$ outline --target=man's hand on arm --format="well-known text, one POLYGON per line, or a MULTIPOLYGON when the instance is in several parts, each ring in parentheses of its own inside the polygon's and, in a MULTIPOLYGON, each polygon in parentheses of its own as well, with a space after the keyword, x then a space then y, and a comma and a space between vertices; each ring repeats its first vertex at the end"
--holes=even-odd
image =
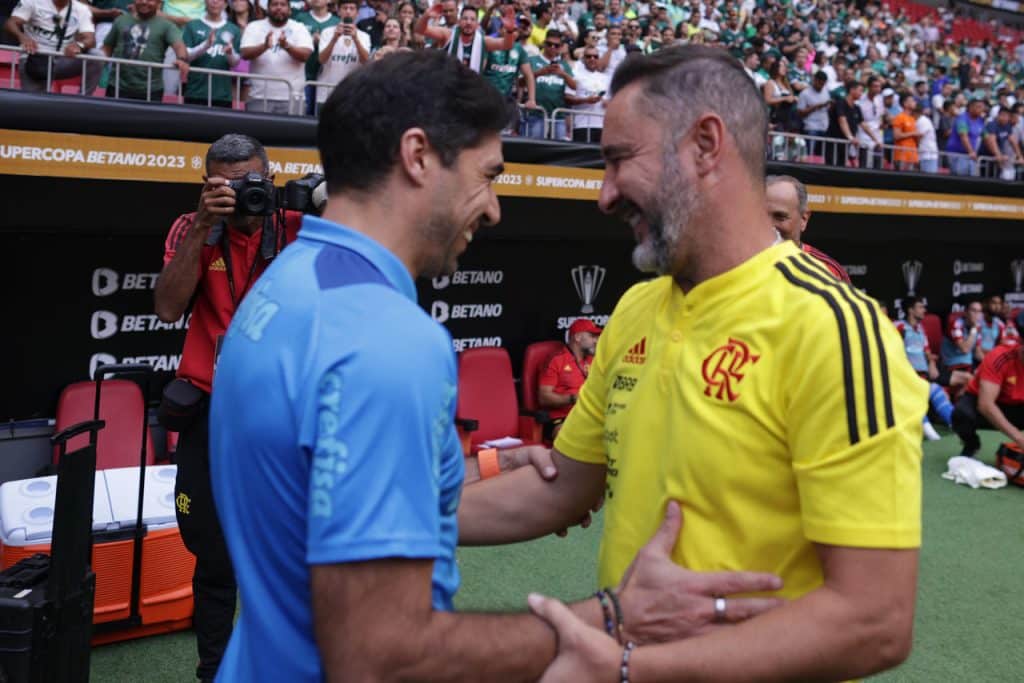
MULTIPOLYGON (((825 585, 806 596, 737 625, 690 639, 639 648, 632 653, 629 678, 647 682, 670 681, 712 681, 724 683, 755 680, 840 680, 862 677, 897 665, 908 656, 911 644, 917 573, 918 550, 861 549, 819 545, 817 549, 825 574, 825 585)), ((605 671, 609 662, 618 663, 622 647, 596 629, 588 628, 547 599, 533 598, 530 606, 558 630, 559 654, 541 683, 578 680, 617 681, 618 670, 605 671)))
POLYGON ((540 385, 538 392, 538 402, 542 408, 550 409, 563 407, 573 405, 576 400, 576 396, 571 394, 564 394, 556 392, 554 386, 548 385, 540 385))
POLYGON ((177 247, 173 258, 163 269, 158 279, 154 295, 156 315, 164 322, 173 322, 179 319, 188 307, 200 278, 200 255, 211 228, 218 222, 235 213, 235 194, 228 184, 228 180, 220 177, 210 177, 204 186, 194 220, 187 233, 177 247))

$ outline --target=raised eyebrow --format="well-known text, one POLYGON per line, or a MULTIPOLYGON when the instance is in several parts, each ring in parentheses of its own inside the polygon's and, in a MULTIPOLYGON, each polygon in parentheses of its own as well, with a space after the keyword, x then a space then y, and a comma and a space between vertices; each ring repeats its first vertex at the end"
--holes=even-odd
POLYGON ((601 153, 603 158, 606 160, 614 160, 629 155, 629 148, 624 145, 610 145, 602 147, 601 153))

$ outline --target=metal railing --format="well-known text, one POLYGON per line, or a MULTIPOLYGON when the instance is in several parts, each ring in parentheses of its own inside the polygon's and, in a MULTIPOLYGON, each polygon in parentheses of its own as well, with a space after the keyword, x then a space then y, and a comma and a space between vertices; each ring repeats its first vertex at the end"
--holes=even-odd
MULTIPOLYGON (((577 140, 577 142, 595 143, 598 141, 593 138, 593 130, 603 130, 605 113, 598 110, 567 108, 557 108, 552 111, 553 119, 561 114, 567 120, 566 129, 567 140, 576 140, 575 131, 580 130, 585 130, 584 140, 577 140), (595 119, 599 119, 599 125, 592 125, 584 126, 580 123, 593 123, 595 119)), ((557 139, 552 128, 551 139, 557 139)))
MULTIPOLYGON (((920 149, 884 143, 869 147, 862 143, 853 143, 843 139, 796 133, 771 131, 768 137, 767 153, 769 160, 865 168, 879 170, 916 171, 928 173, 947 173, 958 176, 1000 178, 1004 169, 997 166, 995 158, 980 153, 973 159, 967 154, 941 150, 923 154, 920 149)), ((1010 167, 1013 171, 1012 177, 1003 177, 1004 181, 1024 181, 1024 160, 1016 159, 1010 167)))
MULTIPOLYGON (((34 53, 47 57, 47 74, 45 84, 45 92, 50 92, 55 81, 74 79, 73 75, 54 79, 54 58, 74 59, 81 62, 81 73, 80 94, 93 94, 85 92, 89 63, 98 63, 112 68, 113 99, 120 99, 120 82, 121 68, 143 68, 147 70, 146 79, 146 101, 152 101, 153 87, 153 71, 179 70, 176 65, 128 59, 91 54, 80 54, 73 57, 49 50, 39 49, 34 53)), ((296 98, 292 82, 283 77, 238 72, 190 66, 188 71, 190 79, 194 73, 206 77, 207 106, 213 107, 213 78, 218 77, 233 79, 234 101, 242 102, 241 93, 244 80, 256 80, 281 83, 287 87, 289 102, 294 102, 296 98)), ((19 45, 0 45, 0 50, 22 54, 27 52, 19 45)), ((9 87, 13 89, 15 85, 15 71, 19 66, 13 63, 9 77, 9 87)), ((177 91, 177 97, 183 97, 183 84, 179 81, 177 91)), ((265 91, 261 101, 269 101, 265 91)))

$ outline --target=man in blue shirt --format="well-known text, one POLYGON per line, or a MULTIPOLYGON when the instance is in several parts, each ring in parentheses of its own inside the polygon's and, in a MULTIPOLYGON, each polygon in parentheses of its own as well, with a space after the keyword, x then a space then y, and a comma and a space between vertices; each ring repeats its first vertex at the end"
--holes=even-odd
MULTIPOLYGON (((465 460, 455 431, 456 367, 449 334, 417 305, 413 278, 450 273, 478 229, 501 218, 493 182, 504 170, 499 132, 508 121, 503 97, 481 77, 444 52, 427 51, 392 54, 343 80, 321 111, 317 137, 330 195, 323 220, 307 217, 297 240, 278 257, 245 298, 222 344, 211 400, 210 440, 215 500, 240 588, 243 609, 217 677, 223 681, 418 680, 530 680, 538 678, 556 650, 553 632, 533 615, 451 614, 459 576, 454 554, 458 537, 456 512, 464 479, 477 467, 475 459, 465 460)), ((641 555, 620 591, 622 613, 635 636, 677 637, 712 627, 708 595, 777 589, 777 579, 763 574, 689 572, 671 563, 670 554, 679 531, 678 515, 641 555)), ((737 598, 727 620, 737 622, 778 605, 777 600, 737 598)), ((573 606, 590 624, 605 624, 597 599, 573 606)), ((553 506, 562 521, 579 519, 585 511, 562 503, 553 506)))
POLYGON ((950 157, 951 174, 961 176, 976 176, 978 172, 977 162, 978 156, 978 150, 985 123, 984 116, 985 103, 978 99, 973 99, 968 103, 967 110, 958 115, 954 121, 952 131, 946 146, 946 151, 958 155, 950 157))

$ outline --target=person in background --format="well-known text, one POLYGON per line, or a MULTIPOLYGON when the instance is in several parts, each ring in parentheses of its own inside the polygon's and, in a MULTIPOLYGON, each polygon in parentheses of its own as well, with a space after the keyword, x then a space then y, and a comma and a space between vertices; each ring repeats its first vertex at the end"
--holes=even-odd
MULTIPOLYGON (((251 0, 228 0, 227 11, 229 20, 236 25, 243 34, 249 23, 263 17, 262 9, 251 0)), ((251 79, 245 78, 241 81, 239 96, 240 101, 247 102, 251 88, 251 79)), ((233 70, 239 73, 249 73, 250 67, 250 62, 242 57, 233 70)))
POLYGON ((896 147, 893 154, 893 159, 899 170, 909 171, 917 168, 919 162, 918 149, 918 143, 920 136, 917 129, 918 111, 919 105, 916 97, 911 94, 903 94, 902 99, 903 110, 891 120, 894 143, 896 147))
MULTIPOLYGON (((824 71, 817 71, 812 77, 810 86, 801 91, 798 97, 796 106, 798 115, 802 120, 802 130, 806 135, 814 137, 824 137, 828 131, 829 123, 829 110, 832 105, 832 97, 826 89, 827 77, 824 71)), ((813 156, 823 156, 823 140, 810 140, 808 146, 808 153, 813 156)))
POLYGON ((1003 299, 999 294, 991 294, 984 299, 981 318, 978 324, 980 331, 980 337, 979 344, 980 352, 976 360, 980 362, 985 355, 999 344, 1006 337, 1008 324, 1005 320, 1009 317, 1003 315, 1004 304, 1003 299))
MULTIPOLYGON (((135 14, 123 14, 116 19, 103 44, 103 51, 106 56, 162 64, 168 48, 173 48, 181 82, 186 81, 189 66, 187 49, 182 39, 181 32, 175 24, 167 19, 157 15, 159 0, 134 0, 135 14)), ((161 102, 164 92, 164 82, 159 69, 125 66, 120 68, 120 77, 115 84, 108 85, 107 96, 161 102)))
MULTIPOLYGON (((184 26, 183 40, 188 50, 188 58, 192 66, 226 71, 235 67, 240 62, 240 51, 241 29, 228 20, 225 12, 226 0, 206 0, 206 13, 203 18, 191 21, 184 26)), ((206 106, 208 103, 218 107, 231 108, 235 90, 233 80, 225 76, 211 76, 207 74, 194 74, 184 85, 184 97, 186 103, 206 106)))
MULTIPOLYGON (((72 77, 82 73, 82 62, 73 58, 79 54, 88 53, 96 44, 95 27, 88 6, 76 0, 20 0, 4 26, 26 52, 18 67, 22 90, 44 93, 47 89, 46 72, 54 80, 72 77), (51 59, 50 66, 43 60, 41 73, 35 74, 33 69, 27 67, 28 58, 40 48, 51 51, 60 51, 63 56, 51 59)), ((86 66, 85 92, 91 96, 97 86, 103 66, 96 62, 88 62, 86 66)))
POLYGON ((251 22, 243 33, 241 45, 242 57, 250 61, 250 72, 254 75, 272 76, 286 79, 288 83, 253 78, 249 101, 245 104, 247 111, 291 115, 301 114, 306 63, 313 51, 313 41, 308 29, 300 23, 291 19, 291 8, 287 0, 269 0, 267 18, 251 22))
POLYGON ((333 85, 317 86, 316 101, 318 107, 322 106, 335 86, 369 61, 371 46, 370 35, 356 27, 355 18, 357 8, 355 0, 340 0, 338 10, 340 17, 340 22, 325 29, 321 35, 321 50, 318 58, 321 64, 319 81, 333 85))
POLYGON ((802 236, 807 227, 811 213, 808 206, 808 197, 805 185, 794 177, 785 175, 767 175, 765 182, 765 191, 768 214, 774 227, 782 239, 793 241, 802 251, 814 257, 838 280, 849 283, 851 279, 843 266, 823 252, 804 242, 802 236))
POLYGON ((971 371, 976 361, 981 361, 981 323, 983 319, 982 303, 975 301, 970 301, 967 306, 963 316, 955 316, 951 318, 946 334, 943 338, 940 353, 943 366, 948 370, 954 370, 971 371))
MULTIPOLYGON (((508 105, 510 116, 509 131, 516 131, 521 117, 518 107, 520 101, 517 80, 521 74, 527 97, 523 105, 527 111, 537 109, 535 80, 526 48, 517 41, 509 50, 496 50, 488 52, 483 73, 485 80, 497 89, 505 98, 508 105)), ((517 33, 515 28, 511 29, 500 23, 499 36, 503 37, 506 32, 517 33)), ((492 7, 490 13, 496 8, 492 7)))
POLYGON ((587 46, 583 52, 580 66, 573 70, 577 86, 570 94, 577 102, 572 109, 577 112, 573 119, 573 141, 599 144, 603 125, 605 98, 610 88, 611 76, 608 72, 600 70, 597 66, 599 59, 597 48, 587 46))
POLYGON ((850 147, 856 147, 860 144, 858 133, 862 118, 861 109, 856 105, 864 91, 863 85, 856 81, 849 81, 846 85, 846 97, 836 99, 830 113, 830 121, 828 133, 828 138, 837 138, 846 142, 826 142, 825 147, 825 158, 827 164, 841 167, 846 166, 850 147))
POLYGON ((985 124, 984 115, 984 102, 979 99, 972 99, 968 102, 966 110, 955 117, 945 150, 954 155, 950 157, 950 167, 952 175, 963 176, 978 176, 978 151, 985 124))
POLYGON ((994 178, 999 178, 1003 180, 1014 180, 1016 175, 1015 170, 1015 160, 1022 158, 1021 150, 1014 134, 1010 109, 1006 107, 1001 107, 995 117, 984 125, 982 142, 983 148, 986 153, 986 176, 994 178))
MULTIPOLYGON (((1024 448, 1024 363, 1024 345, 1009 346, 999 345, 986 355, 962 397, 958 400, 953 416, 953 426, 962 443, 962 456, 976 457, 981 445, 977 429, 997 429, 1018 447, 1024 448)), ((1019 326, 1024 326, 1024 315, 1020 315, 1015 323, 1019 326)))
POLYGON ((589 319, 579 318, 573 322, 568 331, 566 349, 551 358, 539 376, 537 401, 541 408, 547 411, 552 421, 545 426, 545 439, 552 440, 578 399, 579 391, 586 379, 595 353, 601 329, 589 319))
POLYGON ((905 301, 906 321, 895 321, 896 328, 903 339, 906 355, 912 367, 921 377, 933 382, 939 378, 939 371, 936 364, 936 355, 931 351, 926 333, 922 322, 927 312, 927 306, 922 297, 911 297, 905 301))
MULTIPOLYGON (((320 40, 324 30, 339 23, 340 17, 328 9, 328 0, 308 0, 309 10, 296 15, 295 20, 304 25, 310 33, 314 47, 311 56, 306 60, 305 73, 306 82, 319 80, 321 68, 319 57, 320 40)), ((306 85, 304 90, 305 104, 305 114, 311 116, 315 114, 316 108, 316 86, 306 85)))
POLYGON ((918 135, 918 152, 921 171, 925 173, 938 173, 939 165, 938 144, 935 128, 929 110, 918 108, 915 112, 916 119, 915 124, 918 135))
POLYGON ((527 112, 523 135, 534 138, 545 138, 546 129, 546 117, 552 117, 552 139, 563 140, 567 139, 565 113, 554 114, 556 109, 564 109, 567 104, 575 104, 577 99, 566 95, 566 89, 576 90, 577 85, 570 66, 559 57, 562 47, 562 36, 556 29, 550 29, 541 55, 531 58, 530 62, 536 81, 536 99, 539 106, 544 110, 545 116, 540 116, 538 112, 527 112))
POLYGON ((478 73, 482 72, 486 52, 498 50, 510 50, 516 41, 515 21, 510 7, 503 13, 503 22, 506 28, 505 35, 501 38, 484 35, 479 26, 479 19, 476 9, 468 6, 463 7, 456 26, 450 28, 430 23, 430 20, 438 20, 443 13, 442 5, 434 5, 429 11, 421 16, 415 26, 415 32, 424 36, 478 73))
POLYGON ((375 0, 374 4, 375 10, 375 16, 363 20, 356 23, 357 28, 365 33, 370 37, 371 43, 371 47, 375 49, 381 46, 383 39, 383 32, 387 19, 391 16, 392 8, 391 0, 375 0))
MULTIPOLYGON (((189 22, 203 18, 206 9, 204 0, 160 0, 161 5, 157 15, 172 21, 182 32, 189 22)), ((181 83, 179 71, 168 69, 161 72, 164 82, 164 93, 176 93, 181 83)), ((164 56, 164 64, 174 64, 177 56, 174 50, 168 46, 164 56)))

